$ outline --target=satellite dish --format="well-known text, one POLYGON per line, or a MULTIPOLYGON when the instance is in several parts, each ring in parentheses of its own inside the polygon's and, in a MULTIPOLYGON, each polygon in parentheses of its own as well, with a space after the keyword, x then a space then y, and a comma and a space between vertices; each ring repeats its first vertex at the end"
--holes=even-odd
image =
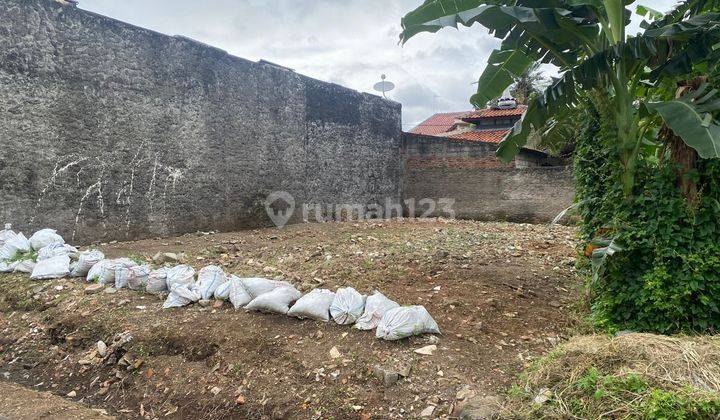
POLYGON ((395 88, 395 84, 391 82, 384 80, 386 79, 386 75, 384 73, 381 77, 382 81, 375 84, 373 89, 379 92, 382 92, 383 96, 383 97, 387 98, 386 93, 391 91, 395 88))

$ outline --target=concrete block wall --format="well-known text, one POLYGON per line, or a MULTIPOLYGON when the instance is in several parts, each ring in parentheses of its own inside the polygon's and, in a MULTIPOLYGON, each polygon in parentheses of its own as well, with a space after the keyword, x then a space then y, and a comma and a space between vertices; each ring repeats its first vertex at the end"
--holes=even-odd
POLYGON ((228 230, 271 225, 263 204, 271 191, 282 190, 292 193, 298 207, 307 202, 382 204, 388 198, 399 201, 402 195, 402 174, 400 105, 377 97, 322 82, 274 66, 251 62, 188 39, 163 35, 49 0, 0 0, 0 222, 12 222, 15 228, 28 232, 41 227, 53 227, 77 243, 173 235, 200 230, 228 230))
MULTIPOLYGON (((496 145, 488 143, 476 143, 440 137, 422 136, 405 133, 403 143, 405 162, 404 199, 415 202, 415 216, 424 215, 429 208, 418 205, 421 199, 430 199, 438 203, 441 199, 453 199, 456 218, 473 220, 547 223, 573 203, 575 194, 571 168, 564 166, 540 166, 554 163, 554 159, 548 159, 531 151, 523 151, 511 165, 502 164, 495 156, 496 145)), ((432 216, 445 216, 444 206, 438 206, 432 216)))

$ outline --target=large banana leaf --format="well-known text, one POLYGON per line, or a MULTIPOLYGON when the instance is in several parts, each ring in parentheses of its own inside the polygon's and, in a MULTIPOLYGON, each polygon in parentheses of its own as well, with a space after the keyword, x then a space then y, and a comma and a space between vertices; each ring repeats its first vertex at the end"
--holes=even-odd
POLYGON ((510 86, 514 81, 514 77, 519 77, 534 61, 521 51, 517 50, 504 51, 498 50, 494 50, 489 59, 487 66, 479 80, 478 93, 472 97, 471 102, 477 107, 483 107, 490 101, 502 95, 506 88, 510 86))
MULTIPOLYGON (((553 117, 574 106, 577 90, 602 89, 604 76, 615 69, 615 64, 622 62, 626 68, 650 65, 654 67, 649 75, 653 81, 665 76, 676 76, 700 63, 707 62, 712 63, 717 61, 720 56, 720 49, 710 47, 720 42, 720 33, 716 31, 697 31, 693 28, 688 28, 696 35, 681 46, 671 44, 663 36, 653 37, 640 36, 619 44, 586 59, 564 74, 560 79, 556 79, 543 95, 531 102, 528 110, 522 120, 517 123, 500 145, 496 154, 503 162, 510 162, 525 144, 533 128, 542 132, 542 128, 553 117), (676 49, 673 56, 668 60, 671 46, 676 49)), ((697 133, 682 135, 684 125, 677 134, 681 137, 692 147, 697 143, 699 154, 713 154, 711 148, 714 143, 707 140, 708 136, 716 139, 715 124, 702 129, 706 140, 692 140, 688 137, 697 133)), ((669 113, 691 106, 698 107, 699 103, 690 103, 686 101, 682 104, 672 101, 666 105, 655 104, 656 110, 660 114, 660 108, 669 113)), ((712 102, 706 100, 701 112, 715 112, 708 108, 712 102)), ((666 28, 661 28, 662 33, 669 33, 666 28)), ((693 121, 697 122, 702 119, 695 118, 687 122, 693 121)), ((678 36, 673 31, 670 36, 678 36)))
POLYGON ((674 100, 647 104, 648 109, 657 112, 663 119, 667 126, 689 146, 697 151, 702 158, 720 158, 720 126, 713 120, 712 113, 720 110, 720 100, 716 89, 706 94, 707 84, 697 91, 674 100))
POLYGON ((403 31, 400 36, 403 43, 420 32, 436 32, 444 27, 471 26, 477 22, 486 27, 497 38, 514 41, 523 40, 523 53, 539 61, 546 57, 551 62, 562 68, 568 67, 577 50, 582 49, 586 42, 594 42, 599 30, 596 20, 593 20, 583 7, 567 9, 561 6, 563 2, 555 0, 549 0, 530 2, 506 2, 521 4, 528 3, 541 6, 532 7, 517 5, 509 6, 496 4, 501 2, 469 0, 429 0, 415 10, 407 14, 402 20, 403 31), (548 51, 554 53, 548 57, 548 51))
MULTIPOLYGON (((630 92, 629 81, 650 87, 663 78, 667 80, 687 74, 700 63, 715 71, 715 63, 720 62, 720 14, 716 13, 719 0, 686 0, 681 2, 673 12, 650 24, 644 35, 625 39, 624 28, 629 22, 631 0, 426 0, 423 5, 406 15, 402 22, 402 43, 421 32, 435 32, 444 27, 471 26, 477 22, 489 29, 491 34, 503 40, 500 50, 494 51, 478 83, 478 92, 470 101, 477 106, 483 106, 491 99, 500 95, 512 82, 512 77, 521 73, 532 61, 555 64, 563 74, 542 95, 531 102, 525 116, 510 132, 498 149, 498 157, 509 162, 527 142, 530 132, 536 130, 547 135, 558 135, 560 118, 575 107, 578 90, 596 89, 608 95, 623 96, 619 106, 627 107, 630 92)), ((705 155, 714 153, 715 143, 706 140, 716 137, 716 125, 704 115, 700 130, 693 128, 693 137, 702 131, 704 138, 697 145, 705 155)), ((656 104, 656 113, 671 113, 679 107, 691 105, 697 108, 698 103, 671 102, 666 104, 656 104)), ((687 120, 677 134, 684 138, 690 134, 680 134, 692 123, 696 125, 698 118, 687 120)), ((632 115, 622 115, 623 120, 632 120, 632 115)))

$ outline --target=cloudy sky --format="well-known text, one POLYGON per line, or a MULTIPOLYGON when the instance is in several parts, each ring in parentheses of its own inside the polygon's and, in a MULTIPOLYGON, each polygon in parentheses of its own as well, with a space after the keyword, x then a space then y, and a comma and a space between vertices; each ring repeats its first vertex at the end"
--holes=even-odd
MULTIPOLYGON (((498 43, 480 26, 462 30, 446 29, 435 35, 421 34, 402 47, 398 45, 401 16, 421 4, 422 0, 263 0, 80 0, 80 7, 133 24, 171 35, 183 35, 223 49, 234 55, 253 60, 265 59, 294 69, 300 73, 319 79, 336 83, 361 91, 373 92, 372 87, 383 73, 398 86, 388 97, 403 104, 403 126, 407 131, 435 112, 471 110, 468 99, 491 51, 498 43)), ((676 0, 639 1, 659 10, 668 10, 676 0)))

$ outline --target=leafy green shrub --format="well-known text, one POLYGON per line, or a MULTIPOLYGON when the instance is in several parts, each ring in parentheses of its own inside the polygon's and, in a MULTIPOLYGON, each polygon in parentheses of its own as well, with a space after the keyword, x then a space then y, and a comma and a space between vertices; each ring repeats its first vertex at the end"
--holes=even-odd
POLYGON ((598 121, 613 124, 595 113, 595 118, 590 119, 576 149, 575 172, 582 224, 581 233, 586 244, 600 237, 613 241, 621 250, 604 259, 590 282, 593 300, 593 318, 599 325, 613 330, 622 329, 668 333, 684 331, 715 331, 720 329, 720 311, 718 307, 720 296, 720 164, 713 160, 700 160, 697 172, 692 174, 697 182, 699 193, 696 203, 689 204, 677 188, 678 177, 676 169, 666 159, 644 158, 639 161, 635 196, 628 200, 624 198, 617 179, 621 175, 618 166, 608 155, 616 152, 609 147, 608 130, 598 121))

